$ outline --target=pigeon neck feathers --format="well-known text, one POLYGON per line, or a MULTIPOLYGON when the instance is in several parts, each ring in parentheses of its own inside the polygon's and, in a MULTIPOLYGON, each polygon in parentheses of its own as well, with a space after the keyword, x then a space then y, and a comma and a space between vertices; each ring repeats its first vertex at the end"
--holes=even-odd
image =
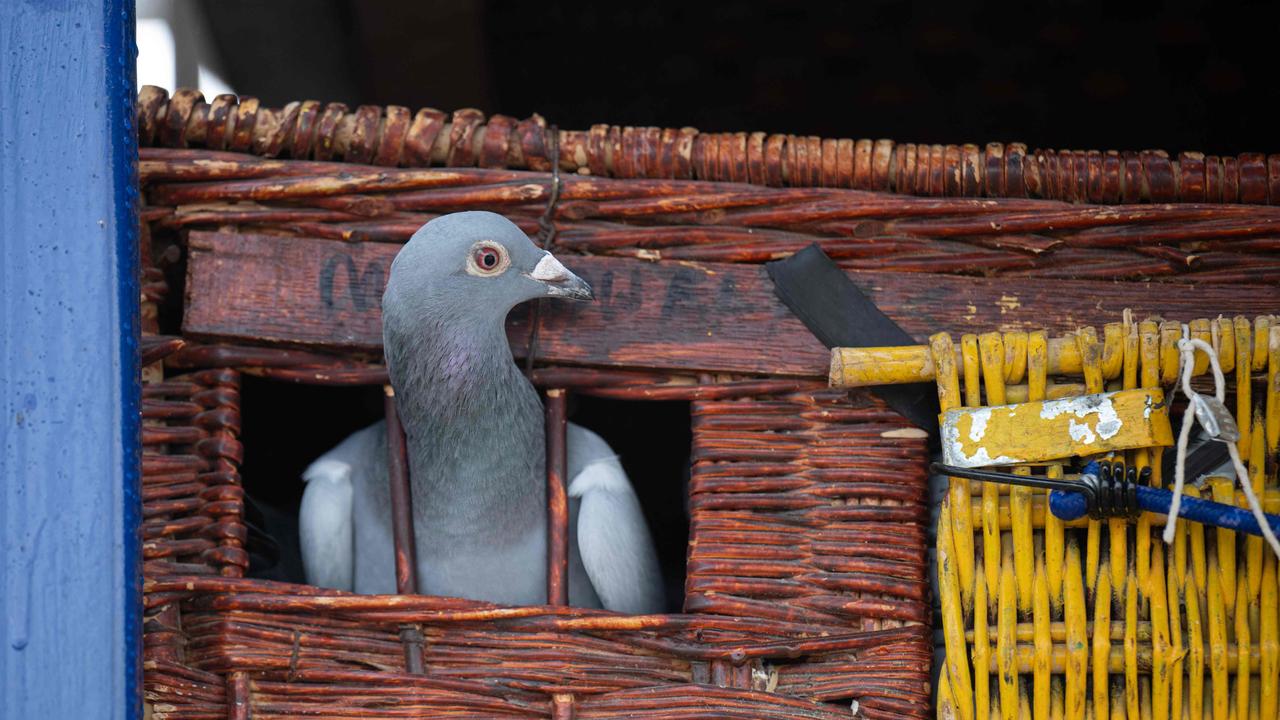
POLYGON ((544 502, 544 453, 542 404, 536 391, 515 366, 502 322, 467 322, 445 316, 426 314, 427 321, 403 328, 392 315, 383 326, 388 365, 407 439, 415 516, 430 521, 430 526, 450 535, 467 536, 522 532, 540 517, 544 502))

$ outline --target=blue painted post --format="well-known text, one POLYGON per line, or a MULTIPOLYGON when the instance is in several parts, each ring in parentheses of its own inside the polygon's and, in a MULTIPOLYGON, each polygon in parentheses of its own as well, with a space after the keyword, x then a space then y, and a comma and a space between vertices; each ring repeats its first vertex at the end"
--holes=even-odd
POLYGON ((139 716, 139 382, 136 356, 138 304, 135 186, 133 0, 4 0, 0 2, 0 548, 0 716, 15 718, 135 718, 139 716))

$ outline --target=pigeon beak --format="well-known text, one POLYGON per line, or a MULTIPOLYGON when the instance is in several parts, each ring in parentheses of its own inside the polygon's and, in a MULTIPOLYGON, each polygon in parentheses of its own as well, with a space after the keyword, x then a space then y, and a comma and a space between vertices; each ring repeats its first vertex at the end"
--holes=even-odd
POLYGON ((588 283, 568 270, 551 253, 546 253, 528 276, 546 286, 546 295, 552 297, 561 297, 576 300, 593 300, 594 296, 592 289, 588 283))

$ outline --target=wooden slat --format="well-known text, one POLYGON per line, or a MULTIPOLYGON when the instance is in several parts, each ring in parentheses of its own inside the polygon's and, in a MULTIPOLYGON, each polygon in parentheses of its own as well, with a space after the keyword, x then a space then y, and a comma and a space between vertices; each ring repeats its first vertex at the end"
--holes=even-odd
MULTIPOLYGON (((595 303, 551 302, 544 309, 538 347, 539 358, 558 363, 826 377, 830 354, 777 299, 764 268, 760 265, 654 262, 615 257, 564 256, 565 264, 592 284, 598 299, 595 303)), ((265 235, 191 232, 184 332, 189 335, 334 350, 381 351, 380 301, 388 269, 400 246, 265 235)), ((853 271, 849 275, 885 312, 921 342, 932 332, 1046 328, 1053 333, 1119 320, 1124 309, 1176 319, 1222 314, 1252 316, 1280 311, 1280 288, 1256 286, 1245 292, 1232 285, 1047 280, 1031 278, 984 279, 926 274, 853 271)), ((509 336, 517 356, 522 356, 529 334, 527 310, 518 308, 508 320, 509 336)))

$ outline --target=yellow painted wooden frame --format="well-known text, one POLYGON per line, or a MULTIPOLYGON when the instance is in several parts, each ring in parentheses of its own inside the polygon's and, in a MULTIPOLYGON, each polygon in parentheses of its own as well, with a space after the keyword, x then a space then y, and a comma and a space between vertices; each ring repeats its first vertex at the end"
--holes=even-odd
POLYGON ((1016 404, 950 409, 940 416, 943 456, 946 464, 958 467, 976 467, 1044 462, 1063 458, 1148 447, 1173 445, 1170 422, 1162 391, 1158 388, 1143 388, 1016 404))

